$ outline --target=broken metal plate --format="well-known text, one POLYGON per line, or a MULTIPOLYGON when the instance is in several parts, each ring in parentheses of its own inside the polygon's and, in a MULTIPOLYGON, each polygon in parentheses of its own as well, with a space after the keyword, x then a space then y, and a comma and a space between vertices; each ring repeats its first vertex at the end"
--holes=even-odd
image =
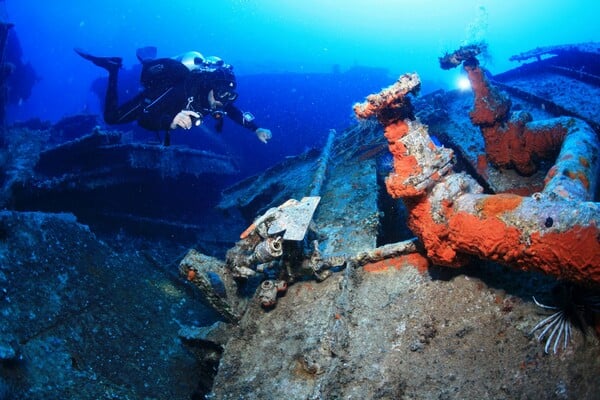
POLYGON ((283 238, 285 240, 300 241, 304 239, 309 225, 313 217, 315 211, 321 199, 318 195, 311 197, 304 197, 300 202, 296 201, 288 201, 279 207, 280 215, 270 224, 268 231, 268 235, 273 235, 284 231, 283 238))

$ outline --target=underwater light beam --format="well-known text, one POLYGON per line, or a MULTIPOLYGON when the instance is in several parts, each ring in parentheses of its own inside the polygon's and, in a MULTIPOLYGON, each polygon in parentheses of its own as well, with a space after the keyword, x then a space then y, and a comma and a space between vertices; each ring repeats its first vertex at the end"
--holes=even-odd
POLYGON ((469 90, 471 89, 471 85, 469 80, 468 77, 464 76, 459 76, 457 80, 456 85, 460 91, 464 91, 469 90))

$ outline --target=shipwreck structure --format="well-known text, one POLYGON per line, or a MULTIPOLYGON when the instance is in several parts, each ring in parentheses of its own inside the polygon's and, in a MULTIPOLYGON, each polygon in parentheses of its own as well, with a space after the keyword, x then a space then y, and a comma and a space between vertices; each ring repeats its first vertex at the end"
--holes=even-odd
MULTIPOLYGON (((224 155, 127 142, 121 134, 95 129, 48 147, 34 141, 51 135, 52 127, 17 127, 8 144, 15 157, 3 177, 3 205, 12 210, 0 212, 0 312, 9 317, 0 329, 0 383, 34 397, 50 390, 54 396, 98 398, 109 393, 121 398, 335 398, 536 398, 543 389, 563 397, 594 399, 598 394, 599 341, 573 328, 569 346, 553 346, 560 354, 549 358, 531 332, 540 326, 537 303, 558 305, 549 292, 559 280, 596 290, 599 284, 598 199, 598 143, 600 106, 588 99, 600 97, 600 51, 596 44, 537 49, 514 57, 517 61, 534 60, 497 76, 486 73, 478 62, 478 45, 450 54, 443 66, 464 68, 474 90, 437 92, 415 97, 420 80, 417 74, 402 75, 394 84, 355 106, 358 123, 348 129, 328 132, 326 146, 290 158, 262 173, 223 188, 223 183, 235 173, 236 163, 224 155), (145 236, 133 238, 115 229, 136 227, 148 236, 198 238, 193 249, 145 236), (207 197, 219 198, 215 214, 196 213, 207 197), (288 237, 283 236, 300 209, 306 217, 288 237), (95 233, 108 226, 115 230, 97 240, 95 233), (244 285, 235 280, 248 273, 244 285)), ((61 129, 73 129, 75 121, 65 121, 61 129)))
POLYGON ((417 75, 404 75, 392 86, 368 98, 366 102, 355 106, 358 118, 376 117, 385 127, 385 135, 394 158, 394 170, 386 180, 387 191, 396 198, 402 198, 408 209, 408 225, 424 244, 430 259, 437 265, 464 265, 466 256, 475 255, 480 258, 503 262, 524 269, 538 269, 561 278, 586 284, 600 284, 599 204, 593 201, 600 169, 600 143, 594 130, 583 121, 564 117, 533 123, 529 114, 520 113, 509 118, 510 102, 487 81, 474 56, 463 60, 475 94, 475 104, 470 116, 473 124, 479 126, 485 139, 486 159, 497 168, 513 167, 521 173, 531 174, 537 169, 534 160, 546 159, 560 150, 557 161, 548 171, 543 189, 528 196, 502 193, 484 196, 482 189, 470 175, 452 172, 452 150, 436 146, 428 135, 427 128, 406 113, 407 96, 419 88, 420 82, 417 75))
MULTIPOLYGON (((410 294, 398 289, 403 285, 392 271, 424 271, 430 265, 452 266, 501 264, 524 271, 534 271, 596 289, 600 283, 599 204, 597 198, 600 148, 595 117, 577 109, 565 112, 572 104, 549 106, 551 95, 541 102, 515 88, 513 101, 500 88, 510 87, 509 76, 519 76, 520 80, 541 78, 534 73, 504 75, 502 85, 487 78, 477 60, 478 47, 453 55, 454 65, 466 68, 474 93, 436 93, 414 100, 412 96, 420 87, 418 74, 403 75, 392 85, 353 108, 361 123, 335 137, 330 151, 307 154, 226 190, 220 208, 235 209, 247 216, 259 214, 289 198, 306 196, 325 158, 328 178, 320 187, 322 198, 314 219, 324 237, 322 253, 346 257, 346 269, 322 282, 299 282, 290 287, 275 309, 267 313, 250 303, 225 348, 212 393, 216 398, 232 398, 244 392, 259 397, 279 396, 328 398, 349 396, 395 398, 407 392, 407 375, 419 381, 402 366, 397 374, 390 371, 407 361, 393 350, 410 352, 429 342, 428 335, 435 336, 439 326, 423 322, 419 343, 402 343, 404 324, 399 307, 410 294), (387 321, 374 321, 370 313, 377 304, 385 304, 387 321), (274 382, 286 382, 285 388, 258 380, 258 376, 270 376, 274 382), (385 147, 393 156, 392 165, 382 162, 385 147), (407 229, 396 215, 406 212, 407 229), (446 145, 441 147, 430 138, 431 132, 446 145), (396 327, 396 335, 386 336, 389 327, 396 327), (462 110, 471 102, 472 111, 466 115, 462 110), (385 201, 389 195, 403 203, 385 201), (374 295, 375 291, 387 294, 385 299, 374 295), (422 246, 414 246, 413 232, 422 246), (379 381, 376 377, 382 368, 386 371, 379 381), (252 350, 245 350, 248 342, 254 343, 252 350)), ((557 54, 567 58, 543 62, 549 70, 562 74, 570 69, 556 66, 582 56, 578 46, 557 54)), ((586 77, 574 84, 598 94, 598 86, 586 77)), ((598 49, 590 56, 598 72, 598 49)), ((533 66, 524 66, 523 71, 538 71, 533 66)))

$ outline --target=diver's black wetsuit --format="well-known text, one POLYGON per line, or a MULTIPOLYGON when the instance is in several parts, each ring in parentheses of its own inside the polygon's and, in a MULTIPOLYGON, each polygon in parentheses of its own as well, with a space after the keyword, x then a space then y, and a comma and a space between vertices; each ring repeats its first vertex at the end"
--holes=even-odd
POLYGON ((169 130, 174 117, 182 110, 192 110, 204 116, 213 115, 217 120, 217 131, 222 127, 222 118, 224 114, 240 125, 255 132, 259 127, 254 120, 248 120, 241 111, 233 105, 233 101, 222 101, 223 107, 211 110, 208 101, 209 91, 217 88, 220 83, 213 80, 210 72, 204 71, 190 71, 180 63, 181 68, 173 66, 174 59, 158 59, 151 62, 157 68, 164 79, 155 79, 139 94, 132 99, 119 106, 118 99, 118 69, 110 70, 104 110, 104 119, 107 124, 123 124, 135 121, 144 128, 153 131, 169 130), (168 77, 165 73, 173 72, 168 77))

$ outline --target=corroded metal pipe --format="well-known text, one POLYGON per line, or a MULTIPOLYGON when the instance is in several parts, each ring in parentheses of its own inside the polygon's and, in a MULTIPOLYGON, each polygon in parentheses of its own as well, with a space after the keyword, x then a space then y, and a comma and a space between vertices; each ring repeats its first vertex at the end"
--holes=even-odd
POLYGON ((596 134, 587 123, 579 119, 563 117, 555 119, 559 125, 566 126, 566 132, 560 152, 555 163, 548 172, 545 179, 544 193, 568 200, 593 201, 598 184, 600 165, 600 159, 599 155, 600 149, 598 138, 596 134))
POLYGON ((320 196, 322 187, 325 180, 327 168, 330 162, 331 156, 331 152, 336 134, 336 129, 330 129, 327 141, 325 146, 317 163, 317 168, 310 186, 311 190, 310 191, 309 196, 313 197, 316 196, 320 196))
POLYGON ((600 222, 600 208, 599 203, 563 200, 544 195, 531 197, 525 197, 509 194, 487 195, 466 194, 457 198, 447 215, 447 227, 448 241, 457 251, 508 264, 523 270, 536 269, 557 277, 582 283, 592 283, 600 284, 600 248, 598 223, 600 222))
POLYGON ((368 251, 361 252, 350 258, 348 261, 356 265, 362 266, 369 263, 375 263, 387 259, 418 252, 420 251, 420 247, 415 238, 400 242, 388 244, 368 251))
POLYGON ((538 170, 537 160, 548 159, 555 156, 559 149, 570 153, 577 148, 570 145, 565 149, 567 136, 575 136, 574 140, 583 144, 587 143, 584 155, 590 154, 589 144, 578 131, 582 130, 590 132, 595 135, 592 129, 588 124, 576 119, 564 117, 538 121, 534 121, 528 112, 519 112, 511 113, 511 101, 506 94, 500 91, 490 83, 476 57, 464 60, 463 66, 467 74, 474 93, 474 104, 470 114, 471 122, 480 128, 485 143, 486 157, 495 166, 503 168, 514 168, 520 173, 526 175, 532 174, 538 170))
MULTIPOLYGON (((387 190, 395 198, 402 198, 408 210, 408 225, 422 242, 430 259, 438 265, 457 266, 464 265, 472 256, 504 263, 521 270, 538 270, 557 277, 581 283, 600 285, 600 204, 589 201, 597 180, 599 169, 598 150, 600 146, 596 137, 586 124, 576 119, 565 119, 566 125, 572 127, 567 133, 557 162, 548 174, 544 190, 529 197, 507 194, 485 195, 480 185, 470 175, 455 172, 446 160, 452 155, 450 150, 438 147, 430 140, 426 127, 419 122, 401 118, 394 110, 380 110, 373 104, 394 104, 386 93, 384 100, 377 102, 371 94, 366 107, 355 106, 355 110, 368 109, 368 113, 356 114, 361 118, 377 117, 385 126, 385 133, 394 161, 394 170, 386 180, 387 190), (578 164, 583 170, 574 169, 574 162, 578 164), (387 118, 393 111, 396 118, 387 118)), ((405 90, 399 95, 406 96, 412 90, 405 90)), ((405 105, 406 98, 397 101, 405 105)))

